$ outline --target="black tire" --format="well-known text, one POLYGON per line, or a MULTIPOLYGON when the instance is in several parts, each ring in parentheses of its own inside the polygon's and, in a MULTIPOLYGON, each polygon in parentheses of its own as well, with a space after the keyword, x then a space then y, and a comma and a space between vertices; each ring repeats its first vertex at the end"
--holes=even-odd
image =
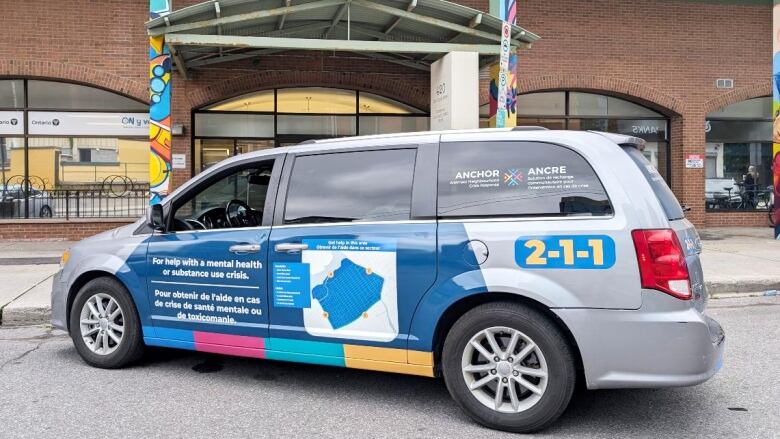
POLYGON ((53 216, 52 208, 47 205, 45 205, 43 206, 42 206, 39 213, 39 217, 44 218, 52 218, 53 216))
POLYGON ((573 354, 566 337, 557 326, 541 313, 523 305, 511 302, 492 302, 477 307, 464 314, 453 326, 447 335, 442 354, 442 372, 447 387, 452 397, 465 413, 484 426, 495 429, 513 432, 526 433, 540 430, 552 424, 567 408, 576 385, 576 366, 573 354), (531 338, 539 348, 546 361, 548 370, 547 386, 538 402, 526 410, 518 413, 504 413, 496 411, 486 406, 475 397, 468 388, 462 370, 462 357, 466 346, 475 335, 488 328, 498 326, 507 327, 521 332, 531 338))
POLYGON ((70 309, 69 324, 69 331, 77 351, 85 362, 95 367, 110 369, 121 368, 131 364, 142 357, 144 349, 140 322, 136 308, 129 293, 122 283, 111 277, 101 277, 88 282, 77 294, 70 309), (108 295, 118 303, 122 310, 124 329, 123 335, 119 344, 113 352, 103 355, 92 352, 81 335, 80 317, 82 308, 88 299, 99 293, 108 295))

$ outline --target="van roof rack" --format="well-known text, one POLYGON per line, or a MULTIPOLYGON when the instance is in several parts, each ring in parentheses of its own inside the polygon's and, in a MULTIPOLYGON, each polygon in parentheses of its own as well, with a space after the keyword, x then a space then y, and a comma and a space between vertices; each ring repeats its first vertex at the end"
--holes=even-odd
POLYGON ((534 131, 545 130, 549 130, 548 128, 541 126, 516 126, 511 129, 511 131, 534 131))
POLYGON ((633 136, 605 132, 592 130, 589 130, 589 132, 603 136, 619 145, 623 147, 628 146, 634 147, 642 151, 645 149, 646 141, 643 139, 633 136))

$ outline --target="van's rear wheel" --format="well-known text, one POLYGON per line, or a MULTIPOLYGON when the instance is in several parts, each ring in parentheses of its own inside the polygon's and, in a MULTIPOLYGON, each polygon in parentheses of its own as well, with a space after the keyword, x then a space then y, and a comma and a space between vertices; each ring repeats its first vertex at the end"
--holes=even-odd
POLYGON ((101 277, 88 282, 78 293, 71 307, 69 327, 71 337, 78 352, 87 364, 102 368, 122 368, 140 358, 143 352, 143 343, 139 318, 131 297, 125 287, 115 279, 107 277, 101 277))
POLYGON ((513 302, 495 302, 479 306, 464 314, 452 327, 445 341, 442 357, 442 369, 447 388, 454 399, 469 416, 487 427, 516 432, 532 432, 548 426, 562 414, 571 399, 576 380, 574 359, 566 338, 558 327, 537 311, 513 302))

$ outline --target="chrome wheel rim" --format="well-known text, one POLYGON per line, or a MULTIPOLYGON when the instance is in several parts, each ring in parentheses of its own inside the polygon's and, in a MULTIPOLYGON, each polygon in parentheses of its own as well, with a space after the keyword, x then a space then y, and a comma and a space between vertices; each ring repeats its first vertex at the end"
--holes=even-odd
POLYGON ((90 351, 99 355, 108 355, 114 352, 121 344, 124 332, 124 321, 123 310, 112 296, 101 293, 97 293, 90 297, 83 305, 80 316, 80 328, 82 339, 90 351))
POLYGON ((530 409, 543 397, 548 381, 548 367, 542 351, 532 339, 520 331, 507 327, 492 327, 481 331, 474 335, 466 346, 462 356, 462 372, 466 385, 474 397, 481 403, 492 410, 503 413, 518 413, 530 409))

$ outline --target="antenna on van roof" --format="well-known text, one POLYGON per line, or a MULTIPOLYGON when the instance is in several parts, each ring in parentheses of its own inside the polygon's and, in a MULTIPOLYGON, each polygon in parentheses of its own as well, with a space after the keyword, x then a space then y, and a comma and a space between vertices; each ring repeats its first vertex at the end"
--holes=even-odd
POLYGON ((549 130, 548 128, 540 126, 516 126, 511 129, 511 131, 532 131, 545 130, 549 130))

